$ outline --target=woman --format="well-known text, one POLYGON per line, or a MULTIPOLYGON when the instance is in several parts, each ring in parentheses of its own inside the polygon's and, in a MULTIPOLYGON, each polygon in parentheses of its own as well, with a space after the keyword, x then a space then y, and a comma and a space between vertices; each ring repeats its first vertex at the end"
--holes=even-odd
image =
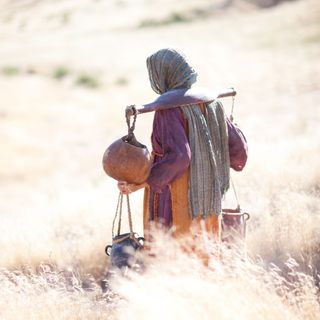
MULTIPOLYGON (((202 93, 191 88, 196 81, 197 74, 182 53, 172 48, 166 48, 158 51, 147 58, 147 66, 152 90, 161 95, 155 102, 170 105, 175 107, 155 112, 151 139, 154 162, 149 176, 146 182, 140 185, 134 185, 119 181, 118 186, 122 193, 128 194, 141 188, 145 188, 144 206, 144 230, 146 235, 151 224, 156 223, 169 228, 173 227, 175 236, 188 233, 193 225, 199 226, 201 221, 205 222, 206 229, 219 240, 220 234, 220 218, 222 198, 229 186, 229 174, 230 166, 239 172, 245 164, 247 153, 246 145, 242 144, 233 125, 225 116, 221 103, 208 98, 202 93)), ((126 111, 128 115, 133 115, 134 107, 128 107, 126 111)))

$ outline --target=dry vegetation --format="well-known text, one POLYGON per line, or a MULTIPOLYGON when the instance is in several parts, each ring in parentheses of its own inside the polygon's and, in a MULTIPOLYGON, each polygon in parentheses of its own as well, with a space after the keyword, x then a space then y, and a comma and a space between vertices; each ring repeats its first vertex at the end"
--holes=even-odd
MULTIPOLYGON (((0 142, 1 148, 0 171, 0 247, 1 319, 202 319, 319 319, 320 225, 320 132, 319 128, 320 66, 320 6, 318 0, 305 0, 285 2, 268 10, 258 10, 248 1, 233 1, 233 5, 225 9, 217 6, 221 1, 151 1, 144 0, 82 1, 0 1, 0 142), (189 56, 198 72, 200 85, 215 88, 235 87, 238 91, 235 116, 248 138, 250 150, 249 161, 244 173, 233 174, 242 207, 251 214, 247 244, 250 259, 247 263, 226 255, 224 264, 218 264, 212 255, 211 267, 205 268, 194 256, 183 253, 176 244, 161 238, 157 246, 157 259, 146 258, 147 270, 144 275, 130 274, 125 278, 117 277, 112 282, 113 293, 102 294, 100 284, 106 272, 107 262, 103 247, 110 242, 112 221, 117 197, 115 182, 105 176, 101 166, 101 158, 106 146, 125 132, 123 109, 127 104, 147 102, 155 97, 149 86, 144 57, 162 46, 178 46, 189 56)), ((137 137, 148 144, 152 115, 141 115, 137 123, 137 137)), ((132 196, 136 229, 141 232, 141 192, 132 196)), ((231 193, 226 200, 226 206, 235 206, 231 193)), ((230 101, 226 100, 224 105, 230 111, 230 101)), ((210 244, 206 244, 207 251, 213 250, 210 244)))

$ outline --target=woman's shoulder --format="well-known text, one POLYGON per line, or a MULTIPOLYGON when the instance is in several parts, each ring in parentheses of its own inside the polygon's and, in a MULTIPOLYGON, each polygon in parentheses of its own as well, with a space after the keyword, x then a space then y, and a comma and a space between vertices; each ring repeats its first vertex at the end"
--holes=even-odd
POLYGON ((154 113, 159 116, 181 116, 182 114, 182 112, 181 107, 177 106, 175 106, 173 107, 164 109, 155 111, 157 112, 154 113))

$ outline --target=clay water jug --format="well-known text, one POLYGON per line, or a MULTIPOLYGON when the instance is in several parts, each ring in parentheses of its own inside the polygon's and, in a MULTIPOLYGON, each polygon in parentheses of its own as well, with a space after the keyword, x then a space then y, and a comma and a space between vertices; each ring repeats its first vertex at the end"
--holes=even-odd
POLYGON ((135 114, 132 126, 130 128, 130 120, 127 119, 128 130, 128 134, 112 143, 105 151, 102 160, 103 168, 107 175, 118 181, 125 181, 131 184, 140 184, 146 181, 151 170, 152 160, 151 156, 146 146, 138 142, 133 132, 135 127, 136 116, 135 114))

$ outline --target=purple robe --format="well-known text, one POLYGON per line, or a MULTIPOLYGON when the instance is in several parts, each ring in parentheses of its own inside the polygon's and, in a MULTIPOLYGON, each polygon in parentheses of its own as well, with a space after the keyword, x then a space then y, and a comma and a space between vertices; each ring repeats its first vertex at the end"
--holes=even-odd
POLYGON ((149 176, 147 182, 150 187, 150 199, 149 204, 150 220, 154 220, 156 211, 158 220, 163 222, 165 226, 171 226, 172 222, 171 195, 169 184, 174 180, 180 177, 189 166, 191 159, 191 152, 184 124, 184 120, 180 108, 174 108, 155 112, 151 139, 154 158, 154 162, 149 176), (155 201, 157 205, 155 209, 155 201))
MULTIPOLYGON (((185 127, 185 122, 182 112, 180 108, 173 108, 171 109, 156 111, 154 118, 151 140, 154 157, 154 162, 149 176, 147 182, 150 187, 150 199, 149 204, 150 220, 156 220, 169 227, 172 225, 172 215, 170 183, 181 176, 190 165, 191 157, 191 152, 185 127)), ((240 172, 244 166, 247 158, 247 148, 246 141, 240 138, 238 130, 228 119, 227 122, 229 141, 230 167, 240 172)))

